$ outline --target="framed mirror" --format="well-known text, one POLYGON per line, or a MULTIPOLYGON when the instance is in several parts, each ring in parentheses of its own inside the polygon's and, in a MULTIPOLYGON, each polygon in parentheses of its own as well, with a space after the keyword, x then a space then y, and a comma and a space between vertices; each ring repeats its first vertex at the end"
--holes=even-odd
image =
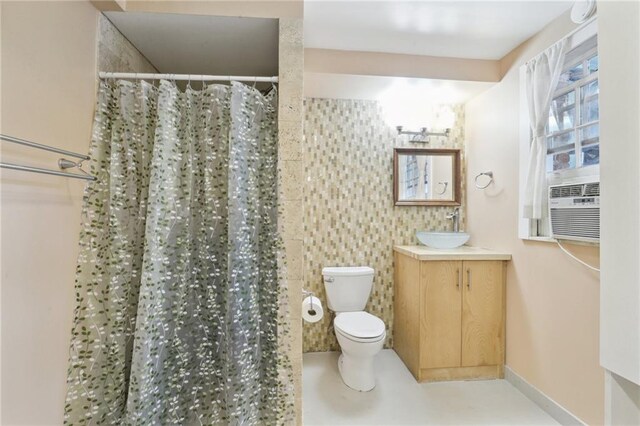
POLYGON ((461 178, 460 149, 399 148, 394 148, 394 201, 396 206, 459 206, 461 202, 461 178))

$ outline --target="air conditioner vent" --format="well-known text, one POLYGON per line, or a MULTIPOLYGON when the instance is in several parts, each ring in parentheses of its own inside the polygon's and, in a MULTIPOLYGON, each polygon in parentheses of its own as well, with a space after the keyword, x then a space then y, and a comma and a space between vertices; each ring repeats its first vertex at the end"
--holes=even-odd
POLYGON ((591 183, 585 185, 585 190, 584 195, 587 196, 599 196, 600 194, 600 184, 598 183, 591 183))
POLYGON ((600 236, 599 224, 600 218, 599 208, 586 208, 582 209, 551 209, 551 221, 554 237, 558 238, 573 239, 576 237, 593 240, 598 240, 600 236))
POLYGON ((599 182, 587 182, 589 183, 577 184, 557 185, 549 187, 549 213, 552 237, 560 239, 591 242, 599 242, 600 234, 600 209, 599 203, 600 191, 599 182))
POLYGON ((577 184, 575 185, 568 185, 556 186, 551 188, 551 198, 579 197, 583 195, 584 184, 577 184))

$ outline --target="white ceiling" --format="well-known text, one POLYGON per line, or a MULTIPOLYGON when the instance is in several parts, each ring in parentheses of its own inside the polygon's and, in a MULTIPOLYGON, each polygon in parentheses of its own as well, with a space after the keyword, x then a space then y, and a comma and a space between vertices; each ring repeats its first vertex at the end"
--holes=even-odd
POLYGON ((346 50, 355 50, 480 59, 500 59, 521 43, 536 33, 552 20, 570 8, 573 1, 394 1, 347 1, 305 0, 304 27, 305 47, 346 50))
POLYGON ((278 74, 278 23, 276 19, 224 17, 197 15, 120 12, 107 12, 106 16, 131 43, 162 73, 226 75, 272 76, 278 74))

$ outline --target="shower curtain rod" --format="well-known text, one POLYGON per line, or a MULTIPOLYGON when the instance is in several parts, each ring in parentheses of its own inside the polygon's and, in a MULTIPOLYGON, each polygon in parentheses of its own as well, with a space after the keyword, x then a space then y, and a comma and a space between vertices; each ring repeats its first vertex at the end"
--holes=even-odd
POLYGON ((214 75, 175 74, 134 73, 104 72, 99 72, 99 77, 103 79, 147 79, 156 80, 161 79, 187 81, 228 81, 251 82, 257 82, 278 83, 278 77, 250 76, 214 75))

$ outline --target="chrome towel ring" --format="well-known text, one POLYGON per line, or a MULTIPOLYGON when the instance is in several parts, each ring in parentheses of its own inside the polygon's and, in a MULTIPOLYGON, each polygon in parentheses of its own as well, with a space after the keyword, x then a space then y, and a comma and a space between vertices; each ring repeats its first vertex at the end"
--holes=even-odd
POLYGON ((477 189, 486 189, 494 181, 493 177, 493 173, 492 171, 488 171, 486 172, 482 172, 475 176, 474 183, 477 189), (489 182, 484 185, 482 185, 478 184, 478 180, 481 176, 485 176, 489 177, 489 182))

